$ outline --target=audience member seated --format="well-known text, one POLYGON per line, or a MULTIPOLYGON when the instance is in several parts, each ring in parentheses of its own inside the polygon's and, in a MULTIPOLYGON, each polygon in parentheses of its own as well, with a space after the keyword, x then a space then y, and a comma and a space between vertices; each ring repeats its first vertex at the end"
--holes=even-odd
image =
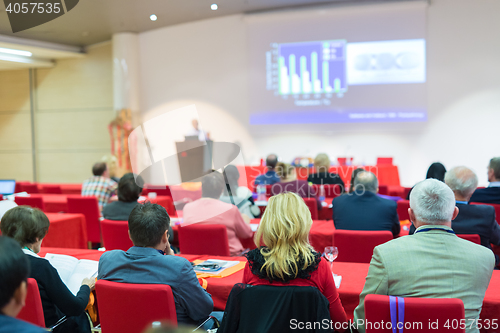
POLYGON ((336 229, 351 230, 387 230, 392 232, 394 237, 398 237, 400 230, 400 224, 397 212, 397 205, 395 201, 382 198, 377 195, 378 187, 378 181, 375 175, 371 172, 359 172, 354 180, 354 192, 347 195, 343 195, 334 199, 332 203, 333 217, 334 224, 336 229))
POLYGON ((119 182, 117 191, 118 201, 114 201, 107 204, 103 209, 102 214, 105 219, 114 220, 128 220, 130 213, 135 207, 138 203, 137 201, 139 198, 142 191, 142 188, 137 185, 135 181, 134 175, 132 173, 128 173, 123 175, 119 182))
POLYGON ((362 168, 357 168, 352 172, 351 177, 350 185, 349 189, 349 193, 353 193, 354 191, 354 181, 357 175, 361 172, 366 171, 362 168))
MULTIPOLYGON (((445 174, 446 174, 446 170, 445 166, 441 163, 437 162, 433 163, 432 163, 428 169, 426 176, 426 179, 436 179, 440 181, 444 182, 445 174)), ((413 188, 408 192, 406 200, 409 200, 411 191, 413 188)))
MULTIPOLYGON (((452 222, 452 228, 455 233, 460 234, 478 234, 481 239, 481 245, 491 249, 491 244, 500 245, 500 227, 495 219, 495 211, 493 207, 485 205, 469 205, 468 202, 472 194, 477 187, 478 181, 476 174, 471 170, 465 167, 455 167, 447 172, 445 178, 445 183, 450 187, 454 194, 456 201, 456 206, 459 210, 457 217, 452 222)), ((415 226, 410 226, 410 234, 415 233, 415 226)), ((498 265, 498 256, 496 260, 498 265)))
POLYGON ((317 204, 318 210, 322 209, 321 203, 317 197, 315 192, 306 180, 297 180, 296 175, 296 171, 294 167, 288 164, 280 162, 276 166, 277 173, 281 180, 281 182, 277 183, 272 186, 271 191, 272 195, 276 195, 281 193, 290 192, 295 193, 304 198, 314 198, 317 204))
POLYGON ((44 329, 15 318, 19 313, 25 304, 25 300, 27 295, 27 279, 29 275, 30 268, 28 260, 17 243, 8 237, 0 236, 0 329, 0 333, 41 333, 46 332, 44 329))
POLYGON ((114 282, 148 284, 165 284, 171 286, 175 302, 178 323, 198 325, 207 319, 213 308, 213 302, 210 295, 201 286, 189 261, 181 257, 174 256, 168 241, 168 233, 170 218, 162 206, 148 202, 137 205, 130 214, 128 221, 130 237, 134 245, 128 251, 116 250, 104 252, 99 261, 98 278, 114 282))
POLYGON ((37 282, 40 293, 46 326, 51 327, 66 315, 67 319, 52 332, 65 332, 86 333, 91 332, 89 321, 85 311, 89 298, 90 293, 95 284, 95 279, 87 278, 83 279, 82 284, 76 296, 68 289, 61 279, 56 269, 46 260, 38 256, 42 242, 48 231, 50 223, 46 215, 38 209, 25 206, 18 206, 6 212, 2 219, 0 226, 3 235, 13 238, 23 247, 23 251, 30 262, 31 270, 29 277, 34 278, 37 282))
POLYGON ((487 188, 477 189, 473 194, 470 199, 471 202, 478 202, 485 203, 500 204, 500 157, 496 157, 491 159, 488 168, 488 178, 489 184, 487 188))
POLYGON ((333 173, 329 173, 330 164, 330 160, 327 154, 321 153, 316 156, 314 161, 314 165, 316 173, 309 175, 307 179, 309 183, 320 185, 329 184, 333 185, 337 184, 341 186, 341 191, 344 192, 344 183, 338 174, 333 173))
POLYGON ((245 250, 240 240, 252 237, 253 233, 249 225, 250 219, 245 222, 242 215, 236 206, 223 202, 219 200, 225 186, 224 178, 219 172, 215 171, 202 178, 202 198, 185 205, 183 212, 183 226, 195 223, 214 224, 221 224, 226 226, 229 246, 231 256, 237 256, 242 254, 245 250))
MULTIPOLYGON (((409 216, 416 228, 415 235, 399 238, 375 247, 365 284, 357 307, 354 312, 354 321, 364 320, 364 299, 367 294, 394 295, 402 297, 459 298, 464 302, 466 322, 478 322, 485 293, 492 275, 494 264, 494 256, 490 250, 456 236, 451 228, 451 221, 458 215, 458 210, 455 206, 455 198, 451 189, 444 183, 434 179, 428 179, 416 185, 411 194, 409 216)), ((466 333, 479 332, 475 325, 467 325, 466 333)), ((364 326, 358 326, 358 332, 365 332, 364 326)))
POLYGON ((116 182, 109 178, 109 175, 106 164, 102 162, 94 164, 92 171, 94 176, 84 181, 81 194, 83 196, 94 196, 98 199, 99 208, 102 212, 103 207, 107 204, 112 195, 115 193, 117 186, 116 182))
POLYGON ((248 188, 244 186, 239 186, 238 183, 240 176, 238 169, 233 165, 229 165, 225 167, 223 175, 224 175, 225 185, 222 196, 220 198, 221 201, 232 204, 238 207, 239 210, 242 215, 246 215, 250 219, 260 216, 260 209, 255 204, 252 196, 252 192, 248 188))
POLYGON ((254 238, 257 249, 252 250, 246 255, 248 260, 244 270, 242 283, 254 285, 297 286, 310 286, 317 287, 330 303, 330 317, 336 327, 335 323, 343 323, 347 321, 346 315, 334 282, 330 266, 324 258, 310 246, 308 238, 312 223, 311 215, 309 210, 302 199, 296 193, 283 193, 270 198, 264 215, 254 238), (261 247, 261 240, 266 245, 261 247))
POLYGON ((266 160, 266 164, 268 171, 264 174, 257 176, 255 180, 255 185, 271 185, 280 182, 280 178, 279 177, 276 173, 275 169, 278 162, 278 158, 275 154, 271 154, 267 156, 266 160))

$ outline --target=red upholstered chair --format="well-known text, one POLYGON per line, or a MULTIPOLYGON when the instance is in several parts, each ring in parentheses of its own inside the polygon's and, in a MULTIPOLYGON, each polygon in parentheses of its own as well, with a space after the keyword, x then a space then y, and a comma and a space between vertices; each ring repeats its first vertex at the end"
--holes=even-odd
POLYGON ((409 194, 412 188, 410 187, 404 187, 403 199, 407 200, 406 199, 408 198, 408 194, 409 194))
POLYGON ((339 253, 337 261, 343 262, 347 262, 370 263, 373 253, 373 249, 377 246, 393 239, 392 231, 369 231, 347 230, 337 230, 334 231, 333 238, 333 243, 338 249, 339 253))
POLYGON ((61 186, 57 185, 43 185, 42 188, 42 192, 48 194, 62 194, 61 186))
POLYGON ((479 235, 477 234, 455 234, 459 237, 472 242, 476 244, 481 245, 481 240, 479 235))
POLYGON ((389 193, 388 186, 386 185, 379 185, 378 192, 378 194, 385 195, 389 195, 389 194, 388 191, 389 193))
POLYGON ((346 157, 338 157, 337 160, 339 165, 342 166, 346 166, 349 161, 349 164, 352 164, 353 158, 353 157, 348 158, 346 157))
POLYGON ((177 327, 177 321, 175 305, 171 287, 163 284, 133 284, 113 282, 102 280, 98 280, 96 284, 96 292, 99 316, 103 332, 110 333, 141 333, 155 321, 171 321, 169 322, 177 327))
POLYGON ((393 158, 391 157, 379 157, 378 156, 376 165, 393 165, 393 158))
POLYGON ((30 206, 36 208, 38 208, 44 212, 45 208, 44 202, 42 197, 15 197, 15 202, 19 205, 25 205, 30 206))
POLYGON ((317 220, 318 218, 318 209, 317 202, 315 198, 303 198, 303 199, 310 211, 312 220, 317 220))
POLYGON ((27 283, 27 295, 25 303, 26 303, 18 315, 17 318, 28 322, 41 327, 45 327, 45 323, 42 305, 38 286, 36 280, 32 278, 28 278, 27 283))
POLYGON ((488 205, 494 207, 495 211, 496 219, 497 223, 499 223, 500 225, 500 204, 481 203, 472 202, 469 204, 478 205, 488 205))
MULTIPOLYGON (((330 184, 326 184, 324 185, 323 185, 325 192, 325 197, 328 198, 335 198, 341 195, 342 193, 342 188, 340 185, 336 184, 332 185, 330 184)), ((312 185, 313 193, 315 193, 318 197, 320 193, 320 189, 321 185, 312 184, 314 185, 312 185)))
POLYGON ((169 187, 168 186, 165 188, 143 188, 142 195, 146 196, 149 194, 147 193, 153 192, 157 193, 158 196, 167 196, 172 197, 172 195, 169 187))
POLYGON ((39 191, 37 183, 26 183, 24 184, 20 184, 20 192, 26 192, 30 194, 34 194, 39 193, 39 191))
POLYGON ((410 208, 410 204, 408 200, 401 200, 397 202, 397 211, 399 219, 400 220, 410 220, 408 210, 410 208))
POLYGON ((185 226, 179 225, 178 232, 180 252, 184 254, 213 255, 224 256, 230 256, 230 254, 226 226, 215 224, 203 224, 197 223, 185 226))
MULTIPOLYGON (((395 307, 393 307, 393 313, 395 317, 401 319, 402 324, 398 324, 404 327, 404 333, 440 332, 458 332, 465 333, 465 329, 460 329, 460 321, 465 319, 464 306, 462 300, 453 298, 429 298, 395 297, 395 307), (435 323, 437 321, 439 326, 430 328, 428 323, 435 323), (447 323, 451 326, 449 329, 443 325, 447 323)), ((386 325, 391 322, 390 296, 369 294, 365 298, 365 320, 374 324, 383 322, 387 324, 381 328, 374 325, 364 327, 367 333, 377 332, 378 333, 392 333, 391 325, 386 325)))
POLYGON ((67 200, 68 208, 68 213, 79 213, 85 215, 87 232, 88 241, 94 243, 101 243, 100 222, 100 213, 97 198, 95 197, 68 196, 67 200))
POLYGON ((103 243, 103 246, 108 250, 121 249, 119 250, 127 251, 133 244, 129 237, 128 230, 128 221, 116 221, 103 219, 100 223, 103 243))

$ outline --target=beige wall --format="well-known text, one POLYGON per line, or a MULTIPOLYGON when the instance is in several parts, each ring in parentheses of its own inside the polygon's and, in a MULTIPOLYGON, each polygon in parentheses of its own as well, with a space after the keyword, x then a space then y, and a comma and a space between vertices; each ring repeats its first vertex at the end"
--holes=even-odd
MULTIPOLYGON (((80 182, 90 176, 92 164, 110 153, 110 142, 107 126, 114 117, 112 86, 112 53, 111 42, 90 47, 87 52, 87 56, 83 58, 59 60, 54 68, 34 70, 34 84, 35 88, 33 96, 34 108, 37 178, 38 182, 80 182)), ((33 174, 29 85, 29 70, 0 72, 0 178, 14 178, 20 180, 33 180, 33 174)))

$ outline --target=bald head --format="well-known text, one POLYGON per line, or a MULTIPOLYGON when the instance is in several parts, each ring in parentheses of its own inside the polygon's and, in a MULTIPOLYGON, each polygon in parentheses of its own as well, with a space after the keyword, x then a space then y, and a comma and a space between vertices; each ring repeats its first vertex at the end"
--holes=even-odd
POLYGON ((273 170, 275 169, 278 162, 278 159, 276 154, 271 154, 267 156, 266 161, 266 165, 269 169, 273 170))
POLYGON ((363 171, 358 173, 354 180, 354 190, 358 192, 363 190, 375 193, 377 193, 378 189, 378 181, 376 177, 372 172, 363 171))
POLYGON ((454 167, 445 174, 445 183, 450 187, 454 194, 456 199, 460 201, 468 201, 477 187, 478 183, 478 179, 476 175, 473 171, 463 165, 458 167, 454 167))

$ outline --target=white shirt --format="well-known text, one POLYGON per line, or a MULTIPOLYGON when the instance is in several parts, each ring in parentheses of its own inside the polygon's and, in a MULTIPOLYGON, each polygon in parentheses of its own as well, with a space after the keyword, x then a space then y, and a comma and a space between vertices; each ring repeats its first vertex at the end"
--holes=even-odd
POLYGON ((496 181, 498 182, 490 182, 488 186, 489 187, 500 187, 500 181, 496 181))
POLYGON ((207 136, 206 132, 200 129, 191 128, 186 134, 186 136, 198 136, 199 141, 206 141, 208 137, 207 136))

